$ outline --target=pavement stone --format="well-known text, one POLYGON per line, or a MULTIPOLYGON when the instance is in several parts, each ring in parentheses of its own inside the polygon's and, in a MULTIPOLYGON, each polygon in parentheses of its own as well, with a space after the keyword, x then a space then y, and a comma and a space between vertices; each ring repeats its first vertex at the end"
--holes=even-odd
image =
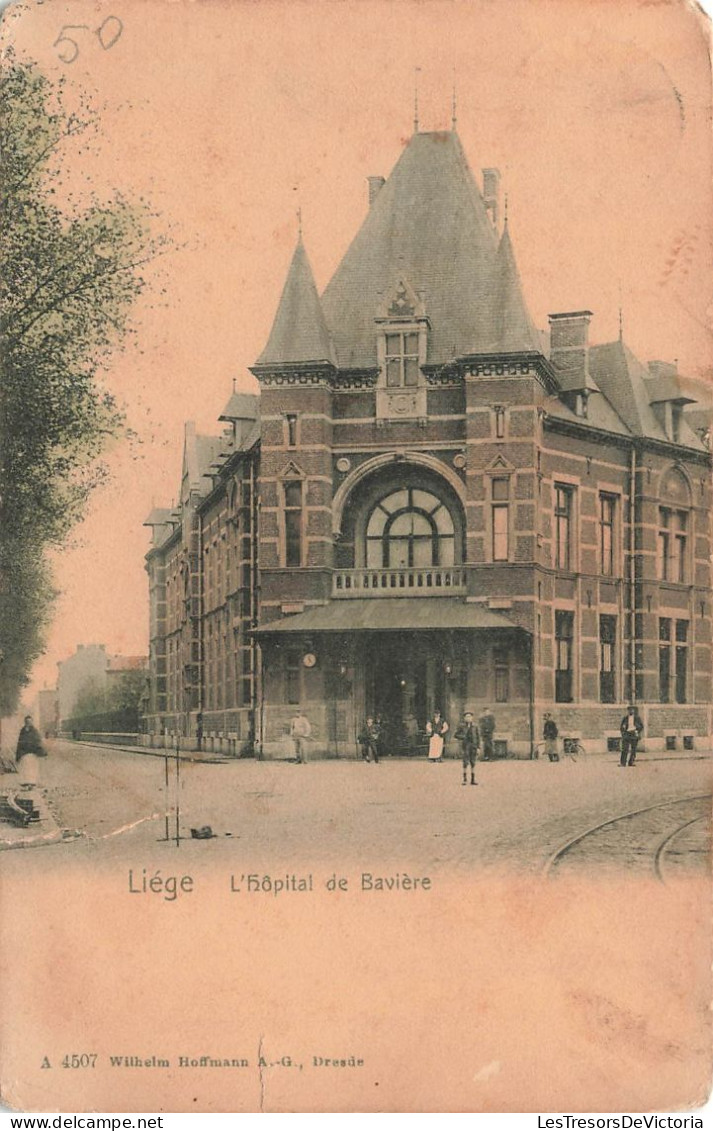
POLYGON ((61 830, 48 801, 48 791, 42 788, 24 789, 20 791, 17 775, 4 773, 0 779, 0 792, 19 795, 24 798, 30 798, 40 813, 40 820, 32 822, 23 827, 14 825, 8 821, 0 821, 0 850, 6 849, 44 846, 65 840, 73 834, 69 830, 61 830))

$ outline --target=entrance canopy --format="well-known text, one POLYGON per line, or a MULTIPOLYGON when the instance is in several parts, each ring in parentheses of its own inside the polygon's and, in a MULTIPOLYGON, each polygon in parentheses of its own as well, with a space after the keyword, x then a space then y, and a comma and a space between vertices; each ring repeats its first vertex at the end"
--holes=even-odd
POLYGON ((263 636, 303 633, 365 631, 369 632, 443 630, 511 630, 528 631, 509 620, 503 615, 482 605, 440 598, 417 597, 413 598, 373 598, 338 600, 281 619, 256 629, 256 635, 263 636))

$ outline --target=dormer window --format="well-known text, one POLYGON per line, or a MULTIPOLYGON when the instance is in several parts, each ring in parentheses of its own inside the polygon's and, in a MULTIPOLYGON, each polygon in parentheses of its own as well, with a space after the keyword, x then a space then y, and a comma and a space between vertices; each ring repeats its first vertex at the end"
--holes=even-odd
POLYGON ((587 418, 588 414, 588 406, 589 392, 584 390, 576 393, 574 411, 575 409, 575 415, 582 418, 587 418))
POLYGON ((406 280, 400 280, 393 290, 389 292, 376 316, 377 336, 377 356, 380 374, 377 384, 377 417, 382 419, 425 418, 427 414, 427 392, 422 367, 426 364, 429 326, 425 311, 423 295, 417 294, 406 280))
POLYGON ((670 406, 671 410, 669 428, 670 426, 669 437, 675 443, 680 443, 680 430, 682 410, 680 405, 675 403, 670 406))
POLYGON ((385 352, 386 384, 388 388, 407 387, 416 387, 419 382, 419 333, 406 331, 395 333, 387 332, 385 336, 385 352))

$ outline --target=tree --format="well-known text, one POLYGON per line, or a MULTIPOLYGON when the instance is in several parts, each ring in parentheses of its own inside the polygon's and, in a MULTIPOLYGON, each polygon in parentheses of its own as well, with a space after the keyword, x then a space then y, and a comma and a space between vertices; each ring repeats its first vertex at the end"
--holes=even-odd
POLYGON ((99 458, 108 438, 121 432, 122 414, 101 376, 130 331, 129 311, 146 284, 141 270, 168 242, 151 236, 151 215, 144 204, 133 204, 118 196, 106 204, 93 198, 77 204, 63 181, 62 151, 71 138, 88 134, 96 123, 84 107, 80 115, 66 110, 64 83, 52 84, 34 65, 20 61, 7 51, 0 79, 0 264, 0 606, 0 715, 11 712, 41 650, 55 595, 46 566, 47 548, 62 544, 103 474, 99 458))
POLYGON ((71 722, 79 728, 102 730, 121 730, 134 731, 138 730, 142 702, 146 689, 148 674, 145 669, 128 669, 111 675, 104 685, 95 679, 88 680, 80 689, 71 710, 71 722))
POLYGON ((129 718, 138 722, 142 701, 145 695, 149 673, 144 669, 128 669, 118 674, 113 680, 109 692, 110 709, 126 714, 129 718))
POLYGON ((81 686, 75 698, 70 714, 71 721, 81 720, 106 713, 109 709, 108 697, 106 689, 97 679, 90 679, 81 686))

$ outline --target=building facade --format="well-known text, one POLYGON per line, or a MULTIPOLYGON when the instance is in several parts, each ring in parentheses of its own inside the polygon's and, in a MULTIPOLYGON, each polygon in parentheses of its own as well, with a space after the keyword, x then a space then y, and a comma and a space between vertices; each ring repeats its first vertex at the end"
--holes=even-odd
POLYGON ((300 708, 312 722, 314 754, 351 757, 366 714, 382 715, 391 752, 417 753, 426 721, 438 707, 453 724, 465 709, 494 711, 498 754, 530 757, 546 710, 554 713, 562 734, 595 751, 615 745, 625 705, 637 702, 650 748, 693 747, 711 733, 710 455, 701 428, 690 425, 675 365, 639 362, 623 341, 589 344, 590 311, 554 313, 546 335, 534 326, 527 310, 507 222, 501 223, 498 170, 485 169, 480 191, 455 133, 415 133, 389 178, 371 177, 367 217, 320 298, 300 235, 267 344, 252 370, 261 385, 259 399, 234 394, 221 418, 229 427, 218 440, 188 434, 179 507, 153 512, 154 543, 147 560, 151 594, 151 732, 194 736, 198 727, 214 746, 278 757, 289 755, 289 719, 300 708))

